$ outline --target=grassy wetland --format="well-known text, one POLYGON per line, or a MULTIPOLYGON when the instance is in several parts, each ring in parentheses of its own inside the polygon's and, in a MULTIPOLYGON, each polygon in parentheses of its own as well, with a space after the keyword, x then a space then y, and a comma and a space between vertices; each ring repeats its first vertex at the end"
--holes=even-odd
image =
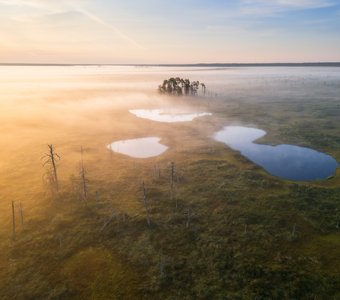
POLYGON ((265 130, 267 134, 256 142, 270 145, 287 144, 307 147, 330 155, 340 162, 340 72, 338 67, 247 67, 232 68, 73 66, 7 66, 0 69, 0 299, 340 299, 340 169, 332 176, 324 180, 308 181, 291 181, 272 176, 231 148, 213 139, 214 133, 229 125, 241 125, 265 130), (158 157, 135 158, 111 151, 106 147, 114 141, 157 136, 168 149, 158 157), (206 86, 205 95, 171 96, 157 92, 158 85, 171 76, 203 81, 206 86), (175 109, 184 113, 212 113, 186 122, 159 122, 137 117, 128 111, 136 109, 175 109), (53 145, 57 157, 58 191, 52 186, 50 164, 44 164, 49 145, 53 145))

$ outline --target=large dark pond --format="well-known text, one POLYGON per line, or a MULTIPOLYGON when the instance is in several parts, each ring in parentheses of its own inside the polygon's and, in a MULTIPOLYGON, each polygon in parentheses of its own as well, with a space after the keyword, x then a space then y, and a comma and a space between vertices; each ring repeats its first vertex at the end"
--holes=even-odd
POLYGON ((240 151, 241 154, 256 164, 262 167, 272 175, 291 180, 304 181, 324 179, 334 174, 338 165, 337 161, 332 157, 326 154, 308 148, 285 144, 274 146, 253 143, 255 140, 265 135, 265 131, 259 129, 237 126, 228 126, 214 135, 214 139, 224 143, 234 150, 240 151))

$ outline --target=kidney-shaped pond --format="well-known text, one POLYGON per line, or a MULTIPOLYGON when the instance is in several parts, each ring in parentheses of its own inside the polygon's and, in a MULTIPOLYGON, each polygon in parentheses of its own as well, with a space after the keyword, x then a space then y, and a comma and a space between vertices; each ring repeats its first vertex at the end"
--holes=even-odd
POLYGON ((145 138, 141 138, 125 140, 116 141, 108 145, 107 148, 117 153, 123 154, 131 157, 138 158, 147 158, 157 156, 161 154, 166 151, 168 147, 164 145, 159 143, 160 138, 156 137, 147 137, 145 138))
POLYGON ((171 123, 182 122, 186 122, 193 121, 195 118, 213 115, 210 113, 205 112, 197 113, 181 113, 177 111, 173 110, 167 110, 167 111, 160 109, 136 109, 132 110, 128 111, 133 114, 137 117, 151 120, 153 121, 171 123))
POLYGON ((326 154, 308 148, 285 144, 274 146, 253 143, 255 140, 265 135, 265 131, 259 129, 237 126, 228 126, 214 135, 214 139, 224 143, 234 150, 240 151, 241 154, 256 164, 262 167, 272 175, 291 180, 304 181, 324 179, 334 174, 338 165, 337 161, 332 157, 326 154))

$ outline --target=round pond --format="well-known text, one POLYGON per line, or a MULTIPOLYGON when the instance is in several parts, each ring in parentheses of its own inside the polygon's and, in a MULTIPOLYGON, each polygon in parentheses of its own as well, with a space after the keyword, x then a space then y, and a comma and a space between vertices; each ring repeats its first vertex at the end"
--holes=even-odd
POLYGON ((118 153, 126 155, 131 157, 138 158, 145 158, 154 157, 160 155, 166 151, 168 147, 160 143, 159 144, 160 138, 156 137, 144 137, 146 138, 141 138, 125 140, 116 141, 108 145, 107 148, 112 151, 118 153))

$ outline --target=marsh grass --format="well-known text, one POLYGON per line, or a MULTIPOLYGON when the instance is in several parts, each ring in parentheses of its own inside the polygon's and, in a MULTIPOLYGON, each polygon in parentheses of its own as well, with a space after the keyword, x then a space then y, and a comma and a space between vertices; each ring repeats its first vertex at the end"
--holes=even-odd
MULTIPOLYGON (((54 90, 52 94, 50 88, 37 92, 38 100, 31 100, 31 117, 24 115, 20 106, 1 120, 0 161, 1 190, 0 247, 0 294, 2 299, 274 299, 330 299, 339 297, 340 284, 339 237, 340 185, 339 172, 329 180, 313 182, 292 182, 273 177, 224 145, 211 140, 213 133, 226 125, 240 122, 266 130, 268 134, 260 142, 274 144, 285 143, 306 146, 332 154, 339 162, 340 158, 340 120, 337 116, 338 104, 334 99, 334 86, 323 96, 313 90, 307 93, 311 97, 306 101, 274 101, 272 91, 257 90, 249 97, 244 97, 255 84, 253 80, 247 89, 238 91, 238 85, 232 85, 231 93, 223 98, 174 100, 159 99, 156 91, 145 96, 145 90, 135 88, 121 89, 54 90), (131 102, 140 107, 156 107, 160 105, 172 105, 169 101, 176 101, 176 106, 200 108, 213 113, 213 117, 206 117, 183 124, 164 124, 136 118, 127 112, 131 102), (140 160, 112 153, 105 146, 115 140, 142 137, 146 134, 162 136, 161 143, 169 146, 169 150, 159 157, 140 160), (43 168, 39 159, 49 143, 54 143, 62 157, 58 169, 60 191, 52 197, 42 183, 43 168), (84 163, 88 180, 87 203, 79 201, 79 191, 73 182, 79 174, 79 151, 81 145, 85 147, 84 163), (21 201, 25 211, 25 227, 17 223, 16 242, 11 239, 11 200, 21 201), (170 196, 171 162, 176 166, 176 188, 177 210, 170 196), (147 187, 148 207, 151 223, 148 227, 143 202, 142 179, 147 187), (159 167, 160 176, 155 176, 154 165, 159 167), (103 224, 112 217, 115 212, 111 222, 102 230, 103 224), (88 99, 98 99, 97 106, 88 99), (188 227, 188 210, 192 215, 188 227), (135 95, 144 95, 134 102, 135 95), (322 106, 317 98, 322 96, 322 106)), ((116 87, 123 86, 126 78, 106 77, 116 87)), ((287 82, 295 99, 299 88, 295 83, 287 82)), ((148 78, 158 83, 160 75, 148 78)))

